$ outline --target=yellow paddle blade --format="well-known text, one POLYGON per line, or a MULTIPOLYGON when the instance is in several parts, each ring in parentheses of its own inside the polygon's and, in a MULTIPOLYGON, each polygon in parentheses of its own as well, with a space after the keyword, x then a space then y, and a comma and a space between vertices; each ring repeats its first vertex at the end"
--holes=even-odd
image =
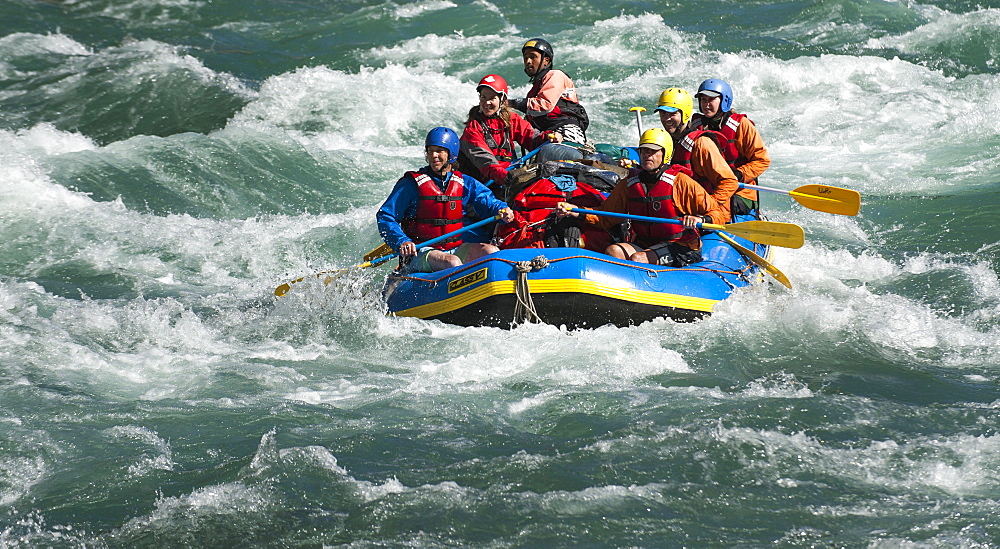
POLYGON ((722 225, 703 223, 699 225, 706 229, 729 232, 758 243, 790 248, 800 248, 804 243, 804 232, 801 226, 791 223, 761 221, 749 221, 731 224, 722 225))
POLYGON ((281 297, 287 294, 291 290, 290 286, 292 283, 296 283, 302 280, 302 278, 294 280, 288 283, 285 283, 277 287, 274 291, 274 295, 277 297, 281 297))
POLYGON ((854 216, 858 214, 860 209, 860 193, 851 189, 813 184, 799 187, 789 193, 798 203, 810 209, 839 215, 854 216))
POLYGON ((377 248, 372 250, 363 256, 364 260, 369 262, 375 259, 377 259, 393 253, 393 249, 384 243, 377 248))
POLYGON ((717 232, 719 236, 752 262, 761 267, 777 281, 791 290, 792 286, 790 281, 779 269, 755 252, 741 245, 723 232, 717 232))

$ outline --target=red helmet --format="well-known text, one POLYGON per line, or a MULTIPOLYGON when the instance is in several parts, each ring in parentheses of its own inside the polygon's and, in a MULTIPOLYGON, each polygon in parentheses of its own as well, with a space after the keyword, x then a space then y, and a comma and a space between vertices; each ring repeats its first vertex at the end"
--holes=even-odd
POLYGON ((480 80, 476 88, 478 92, 481 87, 487 87, 499 94, 505 97, 509 95, 509 91, 507 83, 501 76, 494 74, 489 74, 480 80))

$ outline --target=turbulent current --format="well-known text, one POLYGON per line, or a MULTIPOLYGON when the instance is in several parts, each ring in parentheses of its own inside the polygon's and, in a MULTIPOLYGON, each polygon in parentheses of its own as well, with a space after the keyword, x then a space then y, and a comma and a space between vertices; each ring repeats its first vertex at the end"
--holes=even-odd
POLYGON ((850 0, 721 2, 422 0, 416 2, 209 0, 9 0, 0 8, 0 547, 532 547, 1000 547, 1000 206, 1000 5, 995 2, 850 0), (812 211, 777 193, 762 196, 769 219, 800 224, 807 234, 804 248, 777 250, 772 261, 795 285, 761 284, 736 293, 704 320, 570 331, 546 324, 501 330, 385 316, 379 291, 388 267, 357 271, 328 286, 306 285, 275 302, 274 287, 314 271, 349 267, 380 243, 373 214, 402 172, 423 165, 423 135, 434 125, 461 129, 483 74, 500 73, 524 96, 519 46, 536 35, 553 42, 556 66, 572 76, 591 119, 590 139, 601 143, 635 144, 634 105, 647 107, 646 128, 660 91, 716 77, 733 84, 735 109, 753 118, 773 158, 761 184, 784 189, 819 183, 855 189, 864 197, 858 217, 812 211))

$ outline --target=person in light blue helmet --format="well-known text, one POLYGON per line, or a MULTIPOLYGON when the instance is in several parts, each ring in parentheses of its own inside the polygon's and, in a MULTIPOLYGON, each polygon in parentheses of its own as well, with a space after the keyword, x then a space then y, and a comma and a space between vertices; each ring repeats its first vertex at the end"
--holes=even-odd
MULTIPOLYGON (((720 150, 740 183, 756 185, 758 179, 770 165, 770 158, 767 150, 754 123, 746 115, 732 111, 733 95, 732 88, 726 81, 712 78, 702 82, 695 96, 699 104, 700 113, 692 115, 691 126, 693 130, 706 130, 716 132, 720 135, 720 150)), ((746 188, 740 190, 734 195, 731 208, 734 214, 744 214, 758 209, 757 191, 746 188)))
POLYGON ((430 130, 425 140, 425 157, 427 165, 419 170, 407 172, 398 180, 387 198, 376 214, 376 219, 380 236, 404 261, 412 260, 411 269, 422 272, 431 272, 457 266, 497 251, 497 247, 487 243, 463 242, 460 234, 433 246, 420 246, 420 243, 442 236, 462 228, 464 213, 470 210, 482 218, 500 215, 503 222, 513 221, 513 212, 479 181, 452 168, 459 155, 460 143, 458 135, 449 128, 439 127, 430 130))

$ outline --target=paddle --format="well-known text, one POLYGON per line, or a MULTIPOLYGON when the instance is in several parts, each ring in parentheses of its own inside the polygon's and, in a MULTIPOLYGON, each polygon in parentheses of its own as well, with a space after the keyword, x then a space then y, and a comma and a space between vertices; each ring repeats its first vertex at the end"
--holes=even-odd
MULTIPOLYGON (((418 248, 435 245, 461 233, 471 230, 495 221, 499 220, 501 216, 499 215, 484 219, 451 232, 418 244, 418 248)), ((311 276, 319 277, 323 275, 327 275, 346 272, 355 269, 361 269, 378 266, 383 264, 398 256, 395 252, 388 255, 378 256, 359 264, 347 268, 318 272, 311 276)), ((301 277, 297 279, 281 285, 274 290, 274 296, 281 297, 288 293, 291 285, 303 281, 306 277, 301 277)), ((332 280, 334 276, 327 276, 323 283, 326 284, 332 280)), ((372 251, 369 255, 381 249, 381 245, 380 247, 372 251)), ((391 251, 391 248, 385 245, 391 251)))
MULTIPOLYGON (((800 248, 804 242, 804 230, 797 224, 765 221, 747 221, 723 225, 704 223, 697 223, 697 227, 710 230, 725 231, 742 237, 754 242, 790 248, 800 248)), ((664 223, 681 225, 682 221, 675 219, 669 219, 587 209, 573 207, 568 210, 571 211, 601 216, 615 217, 657 223, 664 223)))
POLYGON ((370 261, 374 259, 380 258, 392 253, 392 248, 383 242, 380 246, 372 250, 363 256, 364 261, 370 261))
POLYGON ((641 138, 643 131, 640 113, 647 110, 643 107, 633 107, 628 110, 635 113, 637 129, 641 138))
MULTIPOLYGON (((344 272, 353 269, 361 269, 380 265, 397 256, 387 244, 383 243, 363 256, 364 262, 348 268, 317 272, 313 276, 319 277, 323 275, 344 272), (373 262, 375 259, 386 257, 383 261, 373 262)), ((424 246, 434 244, 450 237, 499 219, 499 216, 477 222, 437 238, 420 244, 424 246)), ((290 291, 290 286, 308 278, 304 276, 279 286, 274 291, 275 296, 280 297, 290 291)), ((540 146, 513 162, 507 167, 507 171, 517 167, 533 156, 540 150, 540 146)), ((333 277, 328 277, 323 283, 328 283, 333 277)), ((492 180, 485 184, 489 186, 492 180)))
POLYGON ((860 209, 860 194, 854 190, 830 186, 813 184, 801 186, 791 191, 741 183, 739 188, 744 189, 766 191, 790 195, 800 204, 810 209, 838 215, 853 216, 857 215, 860 209))
POLYGON ((717 231, 718 236, 734 248, 752 262, 761 267, 779 282, 791 290, 792 287, 790 281, 780 270, 765 259, 753 251, 741 245, 723 232, 717 231))

